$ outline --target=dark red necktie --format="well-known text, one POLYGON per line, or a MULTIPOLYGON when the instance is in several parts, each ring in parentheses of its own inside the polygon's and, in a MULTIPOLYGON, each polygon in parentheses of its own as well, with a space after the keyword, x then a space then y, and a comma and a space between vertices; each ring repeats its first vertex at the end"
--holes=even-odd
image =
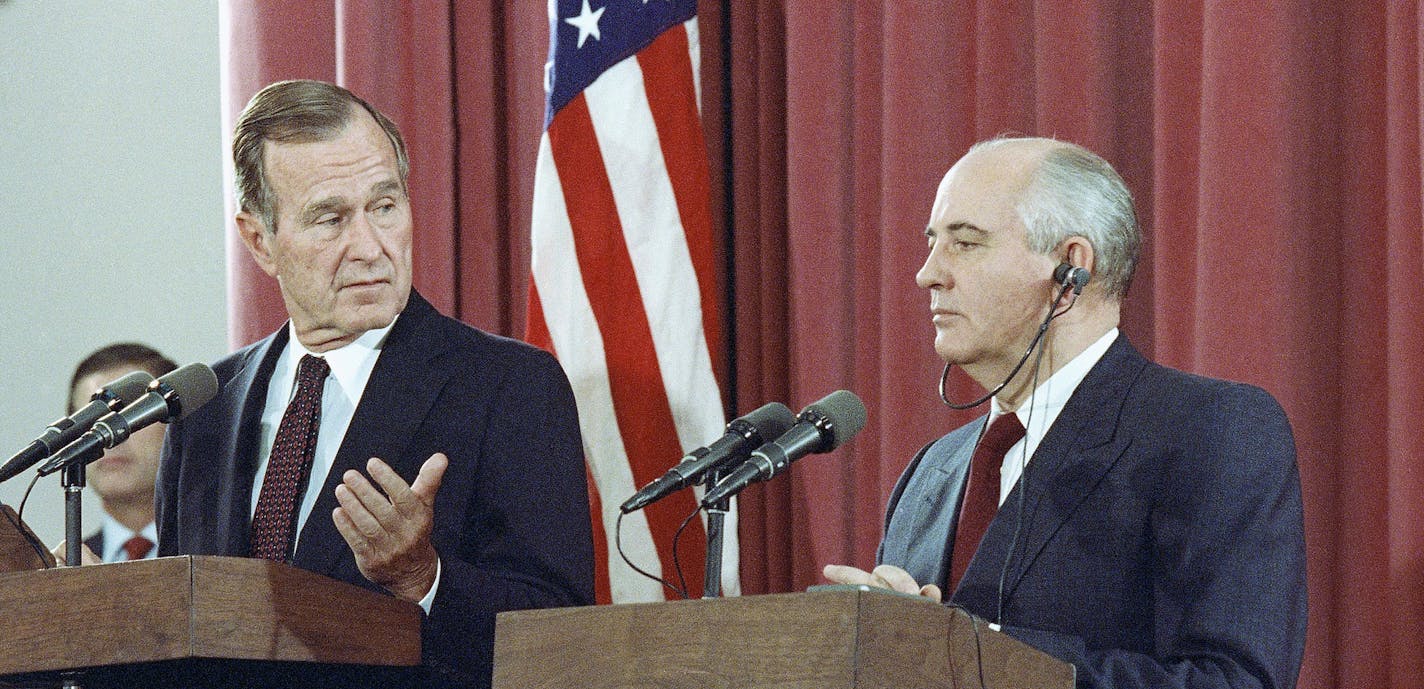
POLYGON ((324 383, 330 369, 324 359, 305 354, 299 364, 296 393, 283 415, 275 438, 252 523, 250 556, 277 561, 290 560, 299 500, 312 466, 319 426, 321 403, 324 383))
POLYGON ((946 595, 956 589, 999 506, 1001 475, 1001 466, 1008 450, 1026 434, 1015 413, 1005 413, 994 419, 981 439, 972 456, 970 471, 952 545, 951 570, 946 595))
POLYGON ((143 558, 152 548, 154 544, 148 539, 141 535, 135 535, 124 543, 122 547, 127 556, 126 560, 137 560, 143 558))

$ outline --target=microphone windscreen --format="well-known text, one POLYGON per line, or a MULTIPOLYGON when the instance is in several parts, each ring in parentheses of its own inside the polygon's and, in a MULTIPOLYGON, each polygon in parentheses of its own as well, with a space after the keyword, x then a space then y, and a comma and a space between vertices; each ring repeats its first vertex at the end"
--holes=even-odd
POLYGON ((154 386, 165 385, 173 390, 179 403, 178 415, 169 420, 180 420, 215 397, 219 389, 219 384, 214 372, 208 365, 201 363, 191 363, 166 374, 155 381, 154 386))
POLYGON ((787 406, 779 402, 772 402, 756 409, 741 418, 750 424, 763 441, 774 439, 780 436, 789 430, 796 420, 795 416, 787 406))
POLYGON ((121 406, 126 406, 135 401, 145 393, 154 380, 153 376, 149 373, 144 371, 133 371, 107 384, 103 388, 120 400, 121 406))
POLYGON ((830 421, 829 427, 832 433, 825 451, 836 449, 864 428, 867 418, 865 406, 855 394, 847 390, 837 390, 807 407, 803 414, 810 412, 820 414, 830 421))

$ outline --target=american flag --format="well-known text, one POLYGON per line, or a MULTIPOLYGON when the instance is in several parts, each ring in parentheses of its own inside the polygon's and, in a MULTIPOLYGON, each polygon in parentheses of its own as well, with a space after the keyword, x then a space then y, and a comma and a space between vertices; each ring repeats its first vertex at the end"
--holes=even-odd
MULTIPOLYGON (((659 601, 666 596, 661 585, 634 573, 612 549, 618 505, 690 451, 721 436, 725 419, 713 361, 720 328, 713 269, 708 160, 700 122, 699 51, 695 0, 550 0, 550 57, 545 66, 546 114, 537 163, 532 218, 532 274, 527 339, 556 354, 569 376, 577 401, 589 474, 598 561, 597 586, 599 602, 659 601)), ((671 541, 677 526, 697 508, 693 492, 684 491, 623 518, 621 542, 626 553, 637 566, 676 582, 671 541)), ((677 552, 692 592, 703 588, 705 527, 694 519, 677 552)), ((738 592, 736 522, 729 514, 722 571, 724 592, 738 592)))

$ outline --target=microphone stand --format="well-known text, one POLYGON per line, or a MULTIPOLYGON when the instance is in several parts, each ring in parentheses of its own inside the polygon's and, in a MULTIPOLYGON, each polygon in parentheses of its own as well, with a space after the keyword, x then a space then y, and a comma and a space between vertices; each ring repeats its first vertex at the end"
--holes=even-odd
MULTIPOLYGON (((65 535, 66 543, 65 562, 66 566, 82 566, 83 537, 82 532, 82 491, 86 485, 86 466, 89 461, 102 455, 104 451, 102 447, 96 447, 81 461, 77 461, 63 469, 61 476, 61 482, 65 495, 65 535)), ((62 687, 65 689, 82 689, 81 671, 63 672, 62 687)))
POLYGON ((86 477, 85 464, 81 461, 64 468, 61 477, 61 484, 64 488, 65 506, 65 535, 66 543, 65 566, 80 566, 82 562, 83 537, 82 532, 82 491, 86 485, 86 477))
MULTIPOLYGON (((723 531, 725 518, 730 506, 730 496, 718 501, 706 509, 708 515, 704 589, 704 598, 721 597, 721 569, 724 547, 723 531)), ((722 469, 714 469, 707 473, 704 485, 709 488, 716 485, 726 474, 722 469)))

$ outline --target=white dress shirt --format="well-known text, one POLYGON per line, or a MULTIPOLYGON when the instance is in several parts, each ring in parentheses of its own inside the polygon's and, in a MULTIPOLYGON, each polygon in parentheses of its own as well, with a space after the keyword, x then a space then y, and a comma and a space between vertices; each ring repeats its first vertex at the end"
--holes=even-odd
MULTIPOLYGON (((104 512, 101 529, 102 553, 97 553, 104 563, 127 561, 128 556, 124 549, 125 543, 136 535, 142 536, 154 544, 158 543, 156 525, 152 522, 138 532, 133 531, 119 522, 108 514, 104 512)), ((156 557, 156 545, 150 547, 146 554, 140 559, 151 559, 156 557)))
MULTIPOLYGON (((1000 501, 1001 506, 1021 476, 1027 464, 1073 393, 1087 374, 1102 357, 1118 336, 1120 330, 1113 328, 1061 368, 1034 390, 1028 403, 1016 411, 1026 435, 1006 452, 1001 469, 1000 501)), ((990 422, 1005 412, 995 397, 991 403, 990 422)))
MULTIPOLYGON (((388 326, 366 332, 349 344, 320 354, 310 352, 297 339, 294 326, 288 324, 288 344, 278 358, 270 381, 259 425, 258 454, 260 462, 254 478, 249 514, 254 516, 272 450, 283 415, 294 396, 299 362, 307 354, 323 358, 331 369, 323 388, 318 432, 312 466, 299 509, 293 540, 293 548, 327 480, 337 454, 393 323, 388 326)), ((428 615, 439 581, 438 561, 436 583, 419 603, 428 615)))

